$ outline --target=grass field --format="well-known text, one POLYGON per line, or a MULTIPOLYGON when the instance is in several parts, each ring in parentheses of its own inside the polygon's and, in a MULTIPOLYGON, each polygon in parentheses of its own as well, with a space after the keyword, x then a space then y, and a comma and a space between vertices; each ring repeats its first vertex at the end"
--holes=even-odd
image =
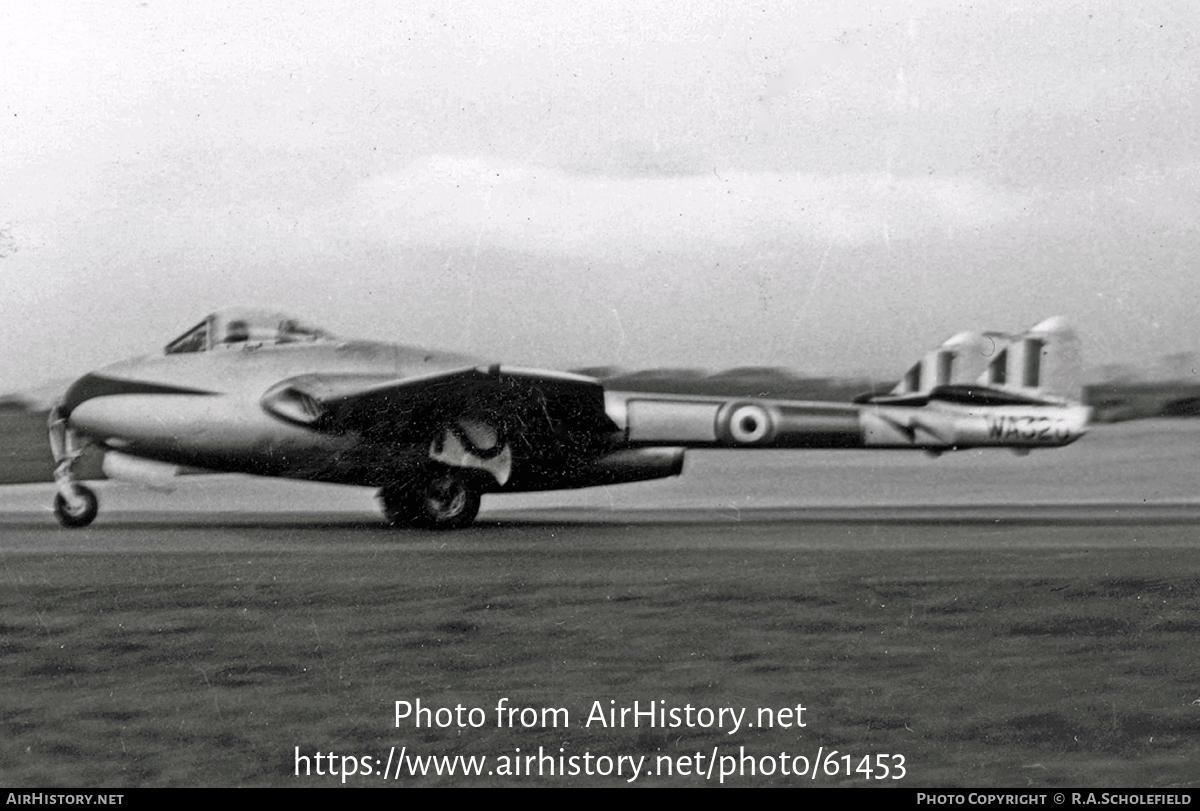
MULTIPOLYGON (((152 524, 89 530, 97 552, 3 554, 0 596, 3 710, 0 778, 6 786, 340 785, 339 777, 294 777, 295 752, 380 757, 372 777, 349 777, 348 785, 383 785, 379 772, 391 746, 410 754, 489 755, 537 752, 644 757, 652 773, 659 756, 730 755, 846 755, 903 754, 907 773, 903 781, 773 775, 726 778, 732 785, 813 784, 936 786, 1195 786, 1200 748, 1200 572, 1193 526, 816 524, 764 523, 729 526, 670 524, 653 527, 528 525, 401 540, 373 528, 232 526, 185 530, 152 524), (804 729, 609 729, 583 726, 593 701, 717 708, 806 707, 804 729), (482 707, 490 713, 484 729, 394 727, 393 702, 418 698, 429 707, 482 707), (502 696, 514 707, 567 707, 570 728, 497 730, 492 710, 502 696), (185 552, 194 533, 222 545, 219 553, 185 552), (104 553, 110 537, 148 551, 104 553)), ((620 785, 625 776, 486 776, 403 778, 436 785, 620 785)), ((705 777, 656 774, 637 783, 703 785, 705 777)))

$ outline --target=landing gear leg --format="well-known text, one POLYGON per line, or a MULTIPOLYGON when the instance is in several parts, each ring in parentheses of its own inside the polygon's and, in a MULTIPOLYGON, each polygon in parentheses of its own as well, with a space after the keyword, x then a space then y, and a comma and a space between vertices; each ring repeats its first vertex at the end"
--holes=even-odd
POLYGON ((406 485, 395 485, 383 488, 379 494, 388 524, 399 527, 414 527, 439 530, 464 528, 473 522, 479 510, 481 499, 479 477, 468 471, 452 468, 436 468, 420 480, 406 485))
POLYGON ((56 462, 54 477, 58 490, 54 499, 54 511, 56 518, 63 527, 73 528, 86 526, 94 520, 98 512, 99 502, 95 492, 75 480, 73 466, 86 446, 80 445, 55 408, 51 411, 49 421, 49 433, 51 448, 56 462))

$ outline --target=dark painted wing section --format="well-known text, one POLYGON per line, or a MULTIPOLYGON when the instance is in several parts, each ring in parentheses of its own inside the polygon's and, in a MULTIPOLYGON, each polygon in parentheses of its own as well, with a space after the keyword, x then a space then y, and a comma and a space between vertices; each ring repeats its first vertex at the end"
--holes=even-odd
POLYGON ((563 477, 565 471, 589 462, 610 449, 616 428, 604 410, 604 390, 600 382, 577 376, 519 370, 509 372, 496 366, 463 368, 420 377, 397 379, 358 375, 310 374, 284 380, 261 398, 264 409, 282 419, 325 433, 354 434, 366 445, 399 458, 416 450, 424 453, 448 426, 463 419, 491 425, 512 448, 515 463, 509 489, 540 488, 563 477))

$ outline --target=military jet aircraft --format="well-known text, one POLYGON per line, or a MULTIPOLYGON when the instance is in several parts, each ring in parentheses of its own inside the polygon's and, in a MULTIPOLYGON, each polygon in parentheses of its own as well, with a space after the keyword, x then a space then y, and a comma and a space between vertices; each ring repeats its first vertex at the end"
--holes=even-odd
POLYGON ((581 375, 504 366, 467 356, 370 341, 341 339, 286 314, 251 310, 215 312, 155 354, 110 365, 76 380, 50 413, 49 434, 56 465, 55 515, 65 527, 87 526, 98 515, 98 496, 73 473, 73 465, 90 444, 105 451, 104 470, 109 477, 151 483, 168 480, 182 467, 378 487, 384 514, 391 525, 440 529, 465 527, 475 520, 482 494, 582 487, 656 479, 680 474, 687 448, 850 448, 917 449, 932 453, 986 446, 1028 449, 1067 445, 1085 433, 1090 411, 1070 398, 1077 391, 1078 339, 1061 318, 1048 319, 1023 335, 962 333, 921 359, 890 393, 843 404, 735 397, 651 394, 608 390, 601 381, 581 375))

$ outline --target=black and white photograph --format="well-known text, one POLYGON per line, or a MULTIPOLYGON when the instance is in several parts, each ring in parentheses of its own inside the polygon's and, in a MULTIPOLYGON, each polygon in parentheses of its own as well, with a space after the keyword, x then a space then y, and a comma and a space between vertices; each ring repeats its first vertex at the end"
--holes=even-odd
POLYGON ((0 4, 0 757, 6 804, 118 804, 142 788, 643 787, 901 788, 918 804, 1190 804, 1200 776, 1200 9, 1182 2, 864 2, 347 0, 52 0, 0 4))

